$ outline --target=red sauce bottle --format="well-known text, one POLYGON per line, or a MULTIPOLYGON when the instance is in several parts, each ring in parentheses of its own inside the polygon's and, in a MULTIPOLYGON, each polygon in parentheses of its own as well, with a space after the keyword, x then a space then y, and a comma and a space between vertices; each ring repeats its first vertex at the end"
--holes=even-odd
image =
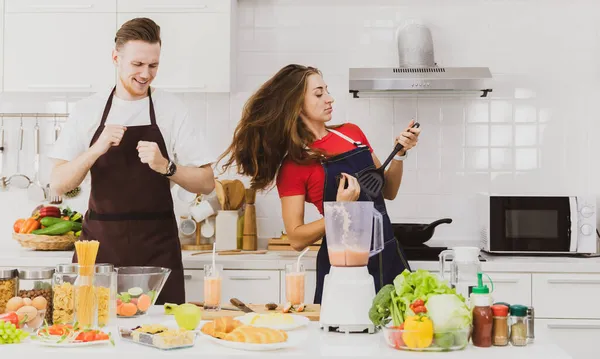
POLYGON ((489 289, 487 286, 483 285, 481 273, 478 273, 478 286, 472 289, 471 299, 471 303, 473 306, 473 325, 472 342, 474 346, 481 347, 492 347, 493 322, 493 313, 491 307, 491 298, 489 294, 489 289))

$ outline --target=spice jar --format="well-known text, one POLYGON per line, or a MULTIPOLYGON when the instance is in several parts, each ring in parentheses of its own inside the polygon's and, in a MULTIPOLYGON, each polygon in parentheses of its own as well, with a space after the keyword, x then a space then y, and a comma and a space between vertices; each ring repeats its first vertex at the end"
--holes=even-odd
MULTIPOLYGON (((53 281, 54 299, 54 323, 59 324, 74 324, 75 318, 75 283, 77 279, 80 267, 76 264, 63 264, 57 266, 53 281)), ((117 276, 113 265, 109 264, 95 264, 94 273, 95 300, 97 305, 97 320, 98 326, 102 327, 111 324, 112 320, 116 318, 116 306, 117 276)))
POLYGON ((7 302, 13 297, 17 296, 18 284, 18 270, 15 268, 0 268, 0 314, 3 314, 5 311, 7 302))
POLYGON ((521 305, 512 305, 510 308, 510 316, 511 314, 510 323, 510 341, 513 346, 526 346, 528 341, 527 310, 529 309, 525 306, 521 305))
POLYGON ((504 346, 508 345, 509 341, 509 336, 508 317, 509 307, 502 305, 492 305, 493 319, 493 325, 492 340, 494 346, 504 346))
MULTIPOLYGON (((23 269, 19 269, 19 287, 18 296, 22 298, 28 298, 32 300, 32 305, 39 311, 45 311, 44 318, 48 323, 52 322, 53 299, 52 288, 52 279, 54 272, 54 268, 27 268, 23 269), (38 298, 43 297, 44 299, 38 298)), ((34 325, 32 327, 38 327, 40 326, 34 325)))

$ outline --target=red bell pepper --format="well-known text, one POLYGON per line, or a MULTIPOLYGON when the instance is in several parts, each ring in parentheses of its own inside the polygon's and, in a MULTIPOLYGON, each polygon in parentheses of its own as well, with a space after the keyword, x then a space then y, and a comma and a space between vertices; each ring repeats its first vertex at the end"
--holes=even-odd
POLYGON ((16 312, 10 312, 8 313, 7 313, 0 315, 0 321, 2 321, 14 324, 17 327, 15 328, 20 328, 19 323, 18 314, 17 316, 16 312))
POLYGON ((59 208, 54 206, 45 206, 39 210, 39 218, 50 217, 60 218, 61 216, 61 212, 59 208))

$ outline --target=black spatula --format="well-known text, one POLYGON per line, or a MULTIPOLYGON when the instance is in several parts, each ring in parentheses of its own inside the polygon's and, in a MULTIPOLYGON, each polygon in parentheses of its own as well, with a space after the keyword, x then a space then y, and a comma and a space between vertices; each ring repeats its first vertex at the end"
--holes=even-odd
MULTIPOLYGON (((385 169, 391 161, 398 151, 399 151, 403 148, 403 144, 397 143, 392 152, 387 158, 380 168, 368 170, 358 175, 357 179, 360 185, 361 191, 367 194, 370 198, 375 199, 381 192, 384 186, 385 182, 385 169)), ((416 128, 420 127, 420 125, 417 121, 411 128, 416 128)))

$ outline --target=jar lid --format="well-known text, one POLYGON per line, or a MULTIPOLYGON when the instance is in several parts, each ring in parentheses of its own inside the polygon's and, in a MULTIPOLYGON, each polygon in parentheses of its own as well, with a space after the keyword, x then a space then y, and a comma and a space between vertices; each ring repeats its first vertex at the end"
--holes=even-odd
POLYGON ((53 273, 54 275, 55 269, 53 268, 46 267, 44 268, 31 268, 19 269, 19 279, 26 280, 35 280, 52 279, 53 273))
POLYGON ((491 307, 494 316, 496 316, 503 317, 508 315, 509 309, 509 307, 505 305, 497 304, 491 307))
MULTIPOLYGON (((74 263, 70 263, 66 264, 60 264, 56 266, 56 272, 62 274, 77 274, 79 265, 74 263)), ((112 273, 114 270, 114 265, 106 263, 95 264, 95 274, 101 274, 112 273)))
POLYGON ((527 314, 528 307, 521 305, 512 305, 510 308, 510 312, 512 316, 523 317, 525 317, 527 314))
POLYGON ((13 268, 4 267, 0 268, 0 279, 13 279, 19 276, 19 272, 18 269, 14 268, 13 268))

